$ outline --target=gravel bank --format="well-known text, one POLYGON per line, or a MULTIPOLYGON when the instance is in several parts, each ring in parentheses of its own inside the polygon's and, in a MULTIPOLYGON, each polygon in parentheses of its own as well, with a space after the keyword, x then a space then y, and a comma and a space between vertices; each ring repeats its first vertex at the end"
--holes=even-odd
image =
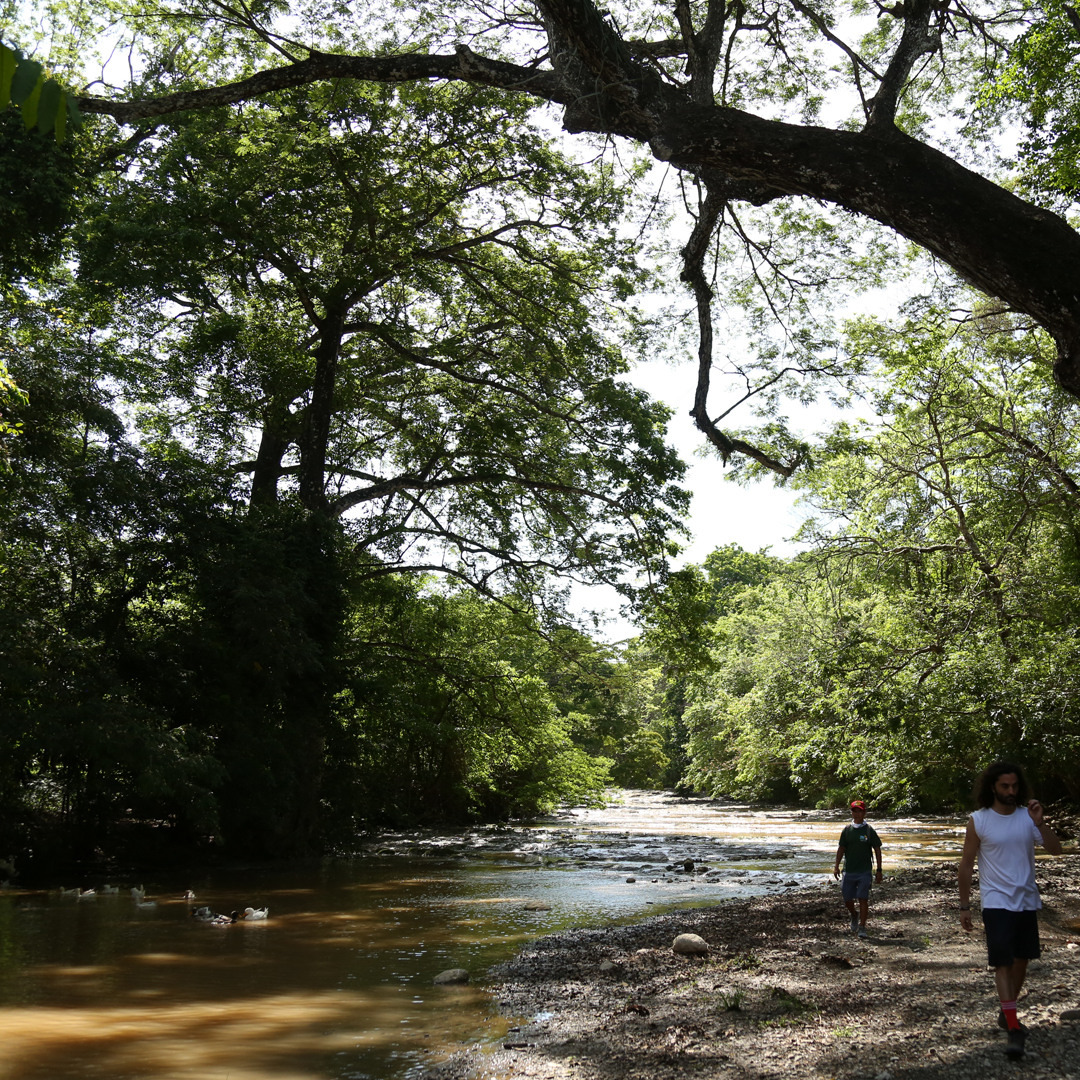
POLYGON ((1028 1053, 1020 1064, 1003 1058, 1004 1034, 997 1029, 993 973, 986 968, 982 933, 965 935, 959 926, 955 862, 899 873, 875 888, 867 942, 853 936, 836 888, 823 885, 782 895, 660 916, 631 926, 565 932, 542 938, 490 973, 502 1013, 517 1019, 501 1050, 458 1054, 431 1073, 440 1079, 491 1077, 578 1080, 728 1078, 735 1080, 820 1080, 915 1080, 1012 1077, 1020 1070, 1046 1080, 1080 1080, 1080 1018, 1080 961, 1080 854, 1071 854, 1039 865, 1044 910, 1041 920, 1043 958, 1033 963, 1020 1002, 1021 1019, 1029 1026, 1028 1053), (676 957, 670 943, 681 932, 697 933, 711 945, 706 959, 676 957))

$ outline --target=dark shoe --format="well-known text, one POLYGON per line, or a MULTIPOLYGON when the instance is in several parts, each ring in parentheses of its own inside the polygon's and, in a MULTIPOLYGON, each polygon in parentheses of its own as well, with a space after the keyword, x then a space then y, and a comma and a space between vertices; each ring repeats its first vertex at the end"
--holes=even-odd
POLYGON ((850 926, 852 932, 857 932, 859 928, 859 916, 856 914, 851 914, 850 919, 850 926))
MULTIPOLYGON (((1007 1020, 1006 1019, 1003 1011, 999 1009, 997 1024, 1002 1030, 1008 1030, 1007 1020)), ((1028 1029, 1024 1024, 1020 1023, 1020 1029, 1026 1037, 1028 1029)))
POLYGON ((1025 1053, 1026 1030, 1022 1029, 1008 1031, 1008 1040, 1005 1050, 1005 1055, 1011 1059, 1019 1059, 1023 1057, 1025 1053))

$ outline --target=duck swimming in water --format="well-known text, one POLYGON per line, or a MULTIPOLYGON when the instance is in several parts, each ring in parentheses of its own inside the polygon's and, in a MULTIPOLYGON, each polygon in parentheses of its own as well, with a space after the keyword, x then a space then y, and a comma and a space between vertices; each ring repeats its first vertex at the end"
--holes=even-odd
POLYGON ((256 909, 249 906, 245 908, 243 917, 247 920, 252 921, 264 920, 268 918, 269 908, 256 909))
POLYGON ((238 921, 239 916, 236 910, 227 915, 216 913, 208 907, 200 907, 192 912, 192 917, 199 921, 207 923, 211 925, 230 925, 238 921))

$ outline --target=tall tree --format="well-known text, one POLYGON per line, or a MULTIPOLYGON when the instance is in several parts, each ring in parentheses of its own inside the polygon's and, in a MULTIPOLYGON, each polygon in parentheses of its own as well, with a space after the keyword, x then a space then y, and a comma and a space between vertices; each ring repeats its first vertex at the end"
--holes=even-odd
POLYGON ((527 122, 527 109, 501 95, 455 87, 398 91, 352 85, 289 93, 234 113, 195 114, 142 146, 128 174, 115 182, 82 229, 81 264, 98 289, 125 294, 156 378, 133 389, 159 417, 251 477, 251 505, 270 505, 293 492, 308 511, 344 519, 358 549, 376 555, 380 574, 404 565, 450 573, 488 590, 501 574, 538 582, 550 572, 615 581, 629 561, 657 568, 685 497, 673 484, 683 468, 662 441, 664 410, 618 380, 628 363, 619 346, 635 326, 620 308, 637 281, 631 245, 614 233, 626 199, 603 165, 586 171, 563 159, 527 122), (516 112, 519 126, 512 140, 504 137, 508 115, 516 112))

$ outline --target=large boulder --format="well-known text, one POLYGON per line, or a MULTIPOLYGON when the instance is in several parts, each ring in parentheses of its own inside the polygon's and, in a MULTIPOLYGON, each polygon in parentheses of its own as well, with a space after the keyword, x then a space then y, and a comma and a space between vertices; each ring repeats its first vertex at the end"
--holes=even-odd
POLYGON ((709 944, 697 934, 689 933, 684 933, 677 936, 674 940, 672 946, 673 951, 678 955, 695 956, 708 954, 709 944))

